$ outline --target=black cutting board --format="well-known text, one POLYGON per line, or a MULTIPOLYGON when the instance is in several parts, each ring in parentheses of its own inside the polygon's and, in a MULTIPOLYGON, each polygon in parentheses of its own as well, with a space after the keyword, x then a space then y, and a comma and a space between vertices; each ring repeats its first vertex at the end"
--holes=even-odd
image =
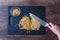
POLYGON ((26 14, 32 13, 39 17, 40 18, 44 20, 45 20, 45 7, 43 6, 8 6, 8 35, 40 35, 45 34, 45 27, 42 26, 42 24, 39 30, 33 30, 27 31, 29 30, 23 30, 19 29, 19 27, 15 24, 18 24, 21 18, 26 14), (13 8, 16 7, 20 8, 21 12, 21 14, 19 16, 15 17, 11 15, 11 9, 13 8), (12 21, 12 23, 9 22, 12 21))

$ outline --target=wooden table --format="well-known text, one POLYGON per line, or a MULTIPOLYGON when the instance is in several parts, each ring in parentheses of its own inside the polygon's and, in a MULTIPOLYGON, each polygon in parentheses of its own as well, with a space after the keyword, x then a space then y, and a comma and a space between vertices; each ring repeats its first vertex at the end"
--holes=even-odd
POLYGON ((48 0, 50 1, 46 0, 38 0, 40 1, 34 0, 5 0, 7 1, 1 0, 0 3, 0 40, 58 40, 57 36, 52 33, 47 27, 46 30, 46 34, 44 35, 7 35, 7 24, 8 12, 7 13, 8 9, 7 11, 8 6, 13 6, 11 5, 16 6, 45 6, 46 8, 46 21, 48 22, 52 22, 56 24, 59 24, 60 26, 60 18, 59 20, 60 16, 60 1, 58 0, 48 0))

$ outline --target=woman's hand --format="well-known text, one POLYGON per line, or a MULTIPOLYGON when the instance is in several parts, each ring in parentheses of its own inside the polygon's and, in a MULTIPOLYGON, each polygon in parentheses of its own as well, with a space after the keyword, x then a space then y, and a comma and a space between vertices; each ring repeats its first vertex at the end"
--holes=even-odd
POLYGON ((60 27, 57 25, 55 25, 51 23, 50 22, 48 28, 55 34, 57 35, 60 40, 60 27))

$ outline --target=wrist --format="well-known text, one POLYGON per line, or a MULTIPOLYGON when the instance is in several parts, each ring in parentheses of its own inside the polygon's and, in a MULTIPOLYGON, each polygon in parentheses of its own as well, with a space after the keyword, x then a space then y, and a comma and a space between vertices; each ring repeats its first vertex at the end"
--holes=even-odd
POLYGON ((60 31, 55 34, 59 37, 60 37, 60 31))

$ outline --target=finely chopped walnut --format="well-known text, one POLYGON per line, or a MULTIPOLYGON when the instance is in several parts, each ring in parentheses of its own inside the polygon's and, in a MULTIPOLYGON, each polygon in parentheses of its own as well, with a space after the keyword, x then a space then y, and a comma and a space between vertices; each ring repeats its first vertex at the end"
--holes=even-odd
POLYGON ((20 11, 16 8, 14 10, 13 8, 12 15, 14 16, 18 16, 20 11))
POLYGON ((32 15, 31 17, 31 21, 29 17, 25 15, 26 16, 23 16, 19 23, 19 25, 23 26, 19 29, 31 30, 39 30, 40 26, 40 22, 39 24, 38 20, 36 20, 32 15))

